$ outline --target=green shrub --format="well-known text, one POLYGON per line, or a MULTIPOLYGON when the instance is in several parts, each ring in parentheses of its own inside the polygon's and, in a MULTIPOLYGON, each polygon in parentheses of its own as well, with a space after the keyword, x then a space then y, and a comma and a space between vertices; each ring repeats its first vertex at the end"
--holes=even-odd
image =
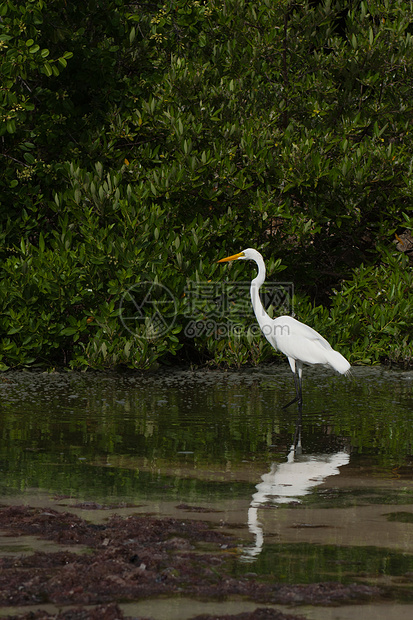
POLYGON ((412 340, 413 328, 413 300, 411 294, 413 283, 413 274, 408 259, 405 255, 381 249, 382 261, 379 266, 361 266, 355 270, 352 278, 342 284, 341 289, 333 293, 331 311, 321 306, 314 307, 307 299, 298 303, 298 318, 308 323, 329 339, 334 346, 354 364, 374 364, 383 362, 400 364, 406 366, 411 365, 413 358, 412 340))
MULTIPOLYGON (((251 246, 274 259, 269 271, 278 274, 283 260, 285 279, 293 281, 301 296, 297 306, 301 317, 341 345, 354 362, 406 361, 410 359, 408 304, 399 289, 409 271, 380 253, 401 226, 412 227, 412 137, 409 114, 413 73, 412 5, 402 0, 351 3, 333 0, 322 3, 262 0, 256 3, 239 0, 201 2, 184 0, 162 5, 140 1, 130 5, 117 1, 70 3, 60 0, 29 0, 16 4, 5 2, 0 8, 1 143, 0 230, 2 338, 0 348, 4 366, 65 364, 74 368, 126 366, 144 369, 178 354, 179 359, 234 364, 264 361, 271 353, 269 345, 253 336, 247 320, 242 334, 218 339, 207 332, 193 339, 184 334, 189 322, 184 295, 190 283, 225 279, 229 274, 216 266, 216 258, 251 246), (167 285, 177 302, 175 328, 158 340, 149 334, 150 317, 132 332, 121 322, 120 308, 130 288, 145 281, 167 285), (387 292, 386 275, 396 288, 388 291, 389 306, 365 295, 363 285, 381 279, 387 292)), ((230 277, 247 279, 234 268, 230 277)))

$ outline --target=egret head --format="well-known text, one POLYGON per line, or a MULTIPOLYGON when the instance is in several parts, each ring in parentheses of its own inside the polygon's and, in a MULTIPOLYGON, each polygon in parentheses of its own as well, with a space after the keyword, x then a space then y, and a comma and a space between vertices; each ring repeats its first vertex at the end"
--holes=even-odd
POLYGON ((256 249, 248 248, 236 254, 219 260, 218 262, 228 262, 236 260, 253 260, 257 262, 257 259, 262 258, 260 253, 256 249))

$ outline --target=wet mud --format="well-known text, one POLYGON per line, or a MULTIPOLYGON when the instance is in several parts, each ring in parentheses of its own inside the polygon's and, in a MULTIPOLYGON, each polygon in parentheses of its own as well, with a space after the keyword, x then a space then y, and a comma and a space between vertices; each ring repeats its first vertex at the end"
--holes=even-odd
MULTIPOLYGON (((290 613, 261 605, 341 605, 382 600, 383 592, 378 586, 329 582, 301 585, 288 585, 260 578, 252 572, 236 577, 232 569, 239 541, 233 536, 202 520, 162 518, 132 514, 126 517, 111 515, 105 523, 90 523, 73 513, 57 511, 48 507, 6 506, 0 509, 0 530, 3 536, 14 538, 32 536, 57 543, 56 551, 5 555, 0 558, 0 609, 19 608, 19 613, 2 616, 11 620, 36 620, 51 618, 62 620, 120 620, 132 618, 122 612, 122 604, 150 598, 186 597, 201 600, 247 600, 256 603, 256 610, 230 615, 196 615, 193 619, 208 620, 223 618, 245 620, 282 620, 302 618, 295 609, 290 613), (51 604, 60 611, 46 611, 51 604), (30 610, 22 613, 22 607, 30 610)), ((104 510, 105 506, 88 504, 88 509, 104 510)))

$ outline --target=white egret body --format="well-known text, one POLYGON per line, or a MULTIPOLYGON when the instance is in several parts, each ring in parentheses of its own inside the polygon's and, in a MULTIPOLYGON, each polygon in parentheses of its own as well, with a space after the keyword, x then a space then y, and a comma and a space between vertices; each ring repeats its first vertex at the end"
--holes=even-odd
POLYGON ((303 364, 313 365, 318 364, 328 365, 343 375, 350 371, 350 364, 340 353, 334 350, 325 338, 312 328, 287 315, 272 319, 265 310, 260 299, 259 290, 265 280, 266 272, 263 257, 257 250, 249 248, 239 253, 222 259, 217 262, 226 262, 236 260, 254 260, 258 267, 258 274, 251 282, 250 294, 255 316, 264 335, 273 347, 287 356, 294 377, 296 392, 296 397, 284 407, 287 407, 297 401, 299 412, 299 422, 301 425, 302 403, 302 376, 303 364))

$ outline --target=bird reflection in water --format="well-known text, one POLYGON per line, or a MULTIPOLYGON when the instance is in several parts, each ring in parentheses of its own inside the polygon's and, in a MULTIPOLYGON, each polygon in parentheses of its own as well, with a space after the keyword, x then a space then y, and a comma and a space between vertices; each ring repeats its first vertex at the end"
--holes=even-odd
POLYGON ((261 552, 264 540, 264 534, 262 526, 258 518, 258 509, 270 504, 271 506, 293 502, 299 502, 302 497, 308 494, 316 487, 322 484, 327 477, 339 474, 339 468, 349 463, 349 454, 344 451, 331 454, 304 455, 295 449, 293 444, 285 463, 273 463, 269 472, 262 475, 260 483, 256 485, 257 492, 253 494, 248 514, 248 527, 250 532, 255 538, 255 544, 244 549, 241 559, 245 561, 253 561, 261 552))

